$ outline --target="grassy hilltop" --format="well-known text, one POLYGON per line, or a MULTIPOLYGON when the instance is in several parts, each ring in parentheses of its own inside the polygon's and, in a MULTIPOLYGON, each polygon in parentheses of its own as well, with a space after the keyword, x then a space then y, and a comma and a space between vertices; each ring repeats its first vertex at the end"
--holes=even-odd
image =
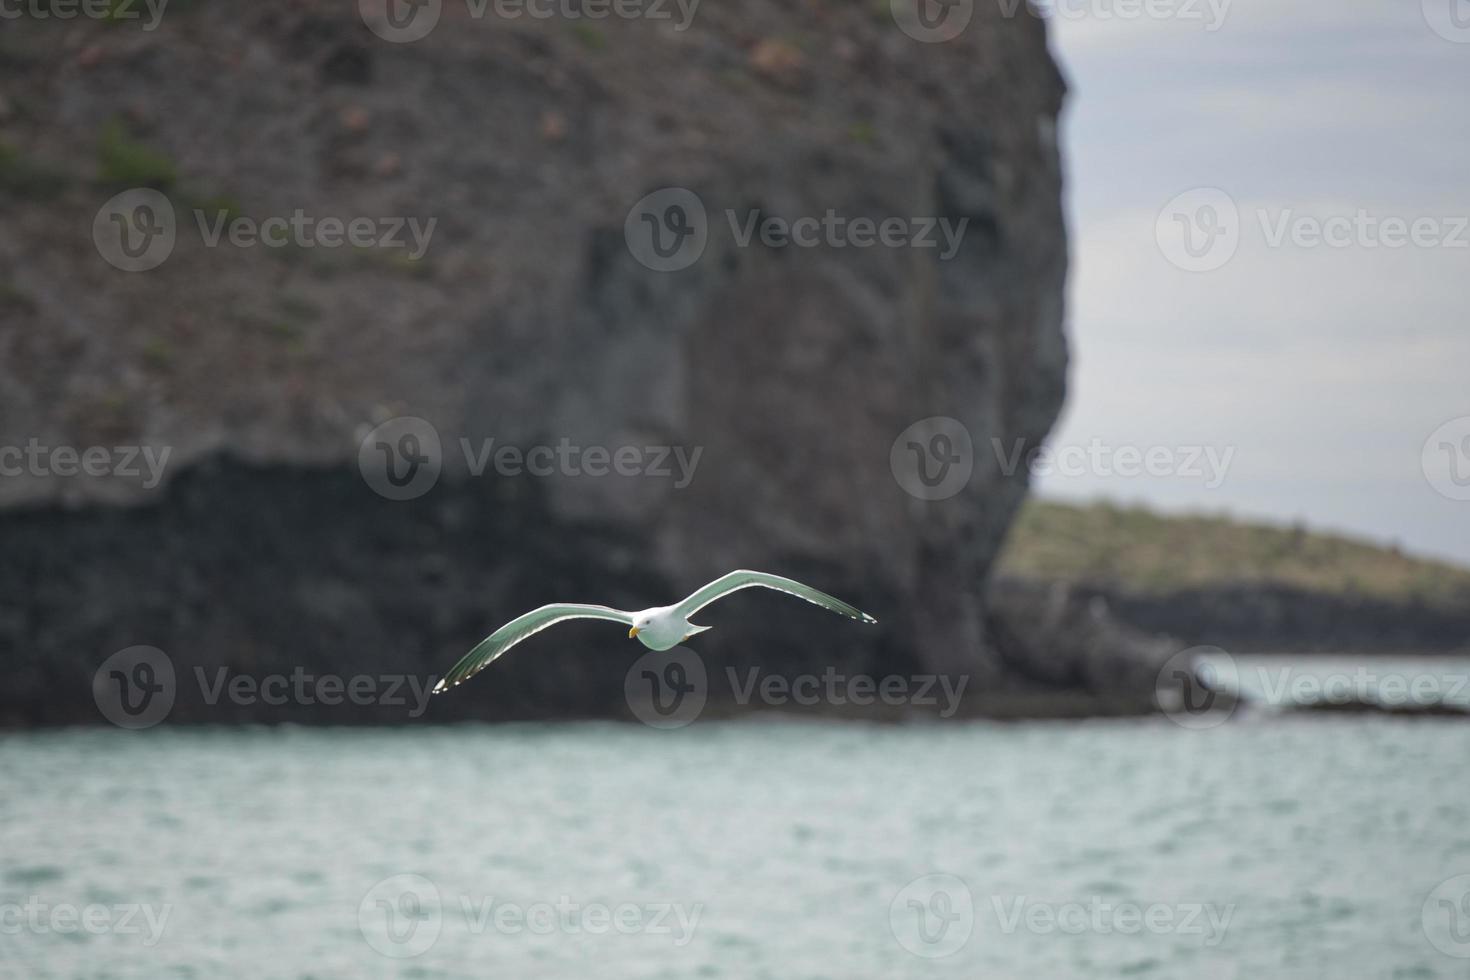
POLYGON ((1143 509, 1100 503, 1082 506, 1032 499, 1023 506, 996 567, 1001 576, 1079 583, 1127 592, 1156 594, 1221 586, 1259 585, 1282 586, 1318 594, 1445 607, 1470 607, 1470 569, 1407 555, 1399 550, 1341 536, 1288 527, 1240 522, 1227 516, 1165 516, 1143 509))

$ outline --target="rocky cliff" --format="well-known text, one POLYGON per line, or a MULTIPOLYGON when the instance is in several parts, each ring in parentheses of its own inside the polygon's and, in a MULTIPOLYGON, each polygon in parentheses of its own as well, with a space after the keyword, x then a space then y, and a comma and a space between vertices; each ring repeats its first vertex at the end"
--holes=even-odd
MULTIPOLYGON (((698 649, 709 663, 872 673, 963 672, 991 692, 1028 684, 997 651, 983 594, 988 568, 1026 486, 988 447, 1044 437, 1062 404, 1066 358, 1061 309, 1066 262, 1056 124, 1064 89, 1038 19, 979 6, 955 38, 921 42, 885 8, 837 2, 700 4, 690 17, 593 17, 576 4, 539 18, 469 3, 431 4, 434 28, 421 38, 371 3, 271 2, 171 5, 157 21, 20 18, 0 34, 0 446, 12 448, 0 486, 0 644, 9 668, 0 717, 14 723, 97 720, 92 673, 112 652, 141 643, 165 650, 181 679, 175 721, 394 719, 394 707, 271 706, 201 695, 196 675, 441 673, 471 643, 516 612, 559 598, 637 607, 669 601, 732 566, 800 576, 875 613, 880 627, 864 629, 773 594, 746 594, 708 611, 698 649)), ((458 696, 434 701, 434 718, 618 713, 636 645, 593 624, 550 632, 458 696)))

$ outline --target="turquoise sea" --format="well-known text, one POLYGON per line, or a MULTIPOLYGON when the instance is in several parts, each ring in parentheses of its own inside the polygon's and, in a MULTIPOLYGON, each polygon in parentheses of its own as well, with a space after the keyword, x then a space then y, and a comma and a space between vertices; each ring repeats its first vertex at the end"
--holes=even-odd
POLYGON ((44 978, 697 977, 760 978, 1463 977, 1470 973, 1470 899, 1470 806, 1470 725, 1444 720, 1261 717, 1192 732, 1164 720, 893 725, 755 719, 660 731, 627 724, 371 729, 63 730, 0 737, 0 977, 44 978))

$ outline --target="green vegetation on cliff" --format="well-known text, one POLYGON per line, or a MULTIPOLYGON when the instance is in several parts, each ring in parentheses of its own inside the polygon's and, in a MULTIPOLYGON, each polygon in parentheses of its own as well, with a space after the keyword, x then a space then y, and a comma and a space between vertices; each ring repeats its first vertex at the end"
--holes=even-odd
POLYGON ((1470 569, 1404 554, 1395 548, 1306 529, 1240 522, 1228 516, 1166 516, 1143 509, 1098 502, 1084 507, 1031 498, 1020 511, 998 563, 998 574, 1024 578, 1068 581, 1144 593, 1168 593, 1176 590, 1242 584, 1280 585, 1329 595, 1362 596, 1398 602, 1420 602, 1437 606, 1470 606, 1470 569))

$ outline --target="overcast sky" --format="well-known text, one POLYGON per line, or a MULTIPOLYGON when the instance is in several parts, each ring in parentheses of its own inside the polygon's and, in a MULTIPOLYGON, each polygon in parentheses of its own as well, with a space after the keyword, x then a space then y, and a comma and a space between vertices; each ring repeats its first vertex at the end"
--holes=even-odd
POLYGON ((1470 0, 1338 0, 1332 4, 1246 0, 1147 0, 1156 16, 1117 16, 1142 0, 1059 0, 1051 9, 1052 41, 1073 89, 1065 125, 1073 261, 1068 318, 1074 358, 1068 407, 1050 445, 1060 453, 1036 484, 1049 497, 1145 502, 1160 509, 1232 513, 1343 531, 1470 564, 1470 228, 1470 0), (1153 454, 1154 475, 1118 476, 1124 446, 1153 454))

